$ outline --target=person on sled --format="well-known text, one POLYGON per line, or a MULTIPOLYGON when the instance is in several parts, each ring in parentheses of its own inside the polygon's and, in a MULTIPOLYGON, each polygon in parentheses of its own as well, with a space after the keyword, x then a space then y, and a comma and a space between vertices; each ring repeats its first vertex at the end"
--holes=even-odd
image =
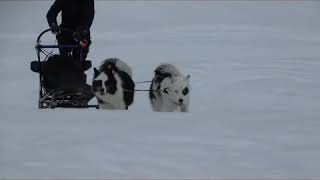
POLYGON ((82 57, 80 57, 80 48, 69 49, 63 48, 59 48, 60 55, 72 55, 74 59, 85 60, 89 51, 89 47, 91 43, 90 30, 91 26, 93 22, 95 12, 94 7, 94 0, 55 0, 55 1, 47 13, 47 20, 53 34, 55 34, 59 45, 70 45, 79 44, 81 48, 82 53, 82 57), (62 17, 60 26, 57 22, 57 17, 60 12, 62 17), (63 29, 68 29, 68 31, 64 31, 63 29))

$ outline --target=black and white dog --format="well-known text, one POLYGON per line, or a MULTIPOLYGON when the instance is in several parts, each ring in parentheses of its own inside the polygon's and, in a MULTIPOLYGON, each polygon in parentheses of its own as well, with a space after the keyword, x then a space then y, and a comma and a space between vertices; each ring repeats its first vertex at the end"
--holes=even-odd
POLYGON ((151 84, 149 92, 149 96, 152 107, 154 111, 163 112, 174 112, 172 111, 188 112, 190 99, 190 85, 189 83, 190 79, 190 75, 183 76, 178 69, 174 66, 170 64, 162 64, 155 69, 155 74, 151 84))
POLYGON ((134 99, 134 91, 135 85, 132 79, 132 72, 130 67, 125 63, 121 60, 116 58, 109 58, 111 59, 106 59, 98 69, 94 68, 94 76, 92 84, 92 89, 98 101, 100 109, 121 110, 127 110, 129 106, 133 103, 134 99))

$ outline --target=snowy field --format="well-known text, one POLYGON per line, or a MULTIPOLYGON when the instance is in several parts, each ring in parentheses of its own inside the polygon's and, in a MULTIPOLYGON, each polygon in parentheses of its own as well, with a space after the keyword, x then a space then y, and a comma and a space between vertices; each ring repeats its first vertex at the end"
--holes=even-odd
MULTIPOLYGON (((320 2, 310 1, 143 1, 96 1, 96 17, 92 28, 93 42, 89 56, 95 67, 107 57, 117 57, 127 62, 132 68, 135 81, 151 80, 154 68, 161 63, 168 62, 177 65, 182 72, 191 75, 191 110, 188 114, 174 113, 153 113, 146 92, 136 92, 134 105, 127 111, 104 111, 93 109, 84 110, 74 109, 37 110, 38 90, 38 76, 29 70, 29 61, 37 59, 34 47, 37 35, 47 27, 45 16, 52 1, 0 1, 0 174, 0 178, 27 178, 31 179, 82 178, 320 178, 320 172, 320 34, 320 2)), ((87 72, 89 83, 93 74, 92 69, 87 72)), ((139 89, 149 89, 148 85, 137 85, 139 89)))

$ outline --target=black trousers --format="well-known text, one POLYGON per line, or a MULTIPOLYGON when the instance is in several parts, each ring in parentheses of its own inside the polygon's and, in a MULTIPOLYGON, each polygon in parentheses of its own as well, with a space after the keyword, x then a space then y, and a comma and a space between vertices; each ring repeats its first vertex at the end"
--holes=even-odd
MULTIPOLYGON (((66 55, 71 56, 76 60, 80 60, 78 61, 82 62, 87 59, 86 58, 89 51, 89 46, 85 48, 59 48, 60 55, 66 55)), ((78 45, 79 43, 74 40, 73 33, 71 32, 60 32, 56 37, 59 45, 78 45)), ((90 37, 88 37, 90 42, 90 37)), ((90 45, 90 43, 88 44, 90 45)))

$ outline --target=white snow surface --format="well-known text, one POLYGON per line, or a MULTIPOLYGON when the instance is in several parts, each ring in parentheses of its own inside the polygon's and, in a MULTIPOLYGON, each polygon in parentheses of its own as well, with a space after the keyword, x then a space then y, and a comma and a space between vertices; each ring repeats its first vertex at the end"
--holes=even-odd
MULTIPOLYGON (((27 178, 31 179, 62 178, 242 178, 320 178, 320 94, 320 30, 320 2, 312 1, 129 1, 96 1, 96 15, 92 30, 93 43, 88 59, 92 59, 94 66, 98 66, 106 58, 117 57, 128 63, 133 68, 133 77, 135 81, 151 80, 154 68, 161 63, 173 63, 185 74, 191 74, 191 104, 189 113, 153 113, 146 92, 136 92, 134 105, 127 111, 105 111, 93 109, 70 109, 38 110, 37 106, 39 82, 37 74, 30 71, 30 61, 37 59, 34 47, 37 35, 47 27, 45 16, 52 1, 0 1, 0 146, 0 178, 27 178)), ((149 85, 138 84, 137 89, 148 89, 149 85)), ((89 84, 93 73, 92 69, 87 72, 89 84)))

